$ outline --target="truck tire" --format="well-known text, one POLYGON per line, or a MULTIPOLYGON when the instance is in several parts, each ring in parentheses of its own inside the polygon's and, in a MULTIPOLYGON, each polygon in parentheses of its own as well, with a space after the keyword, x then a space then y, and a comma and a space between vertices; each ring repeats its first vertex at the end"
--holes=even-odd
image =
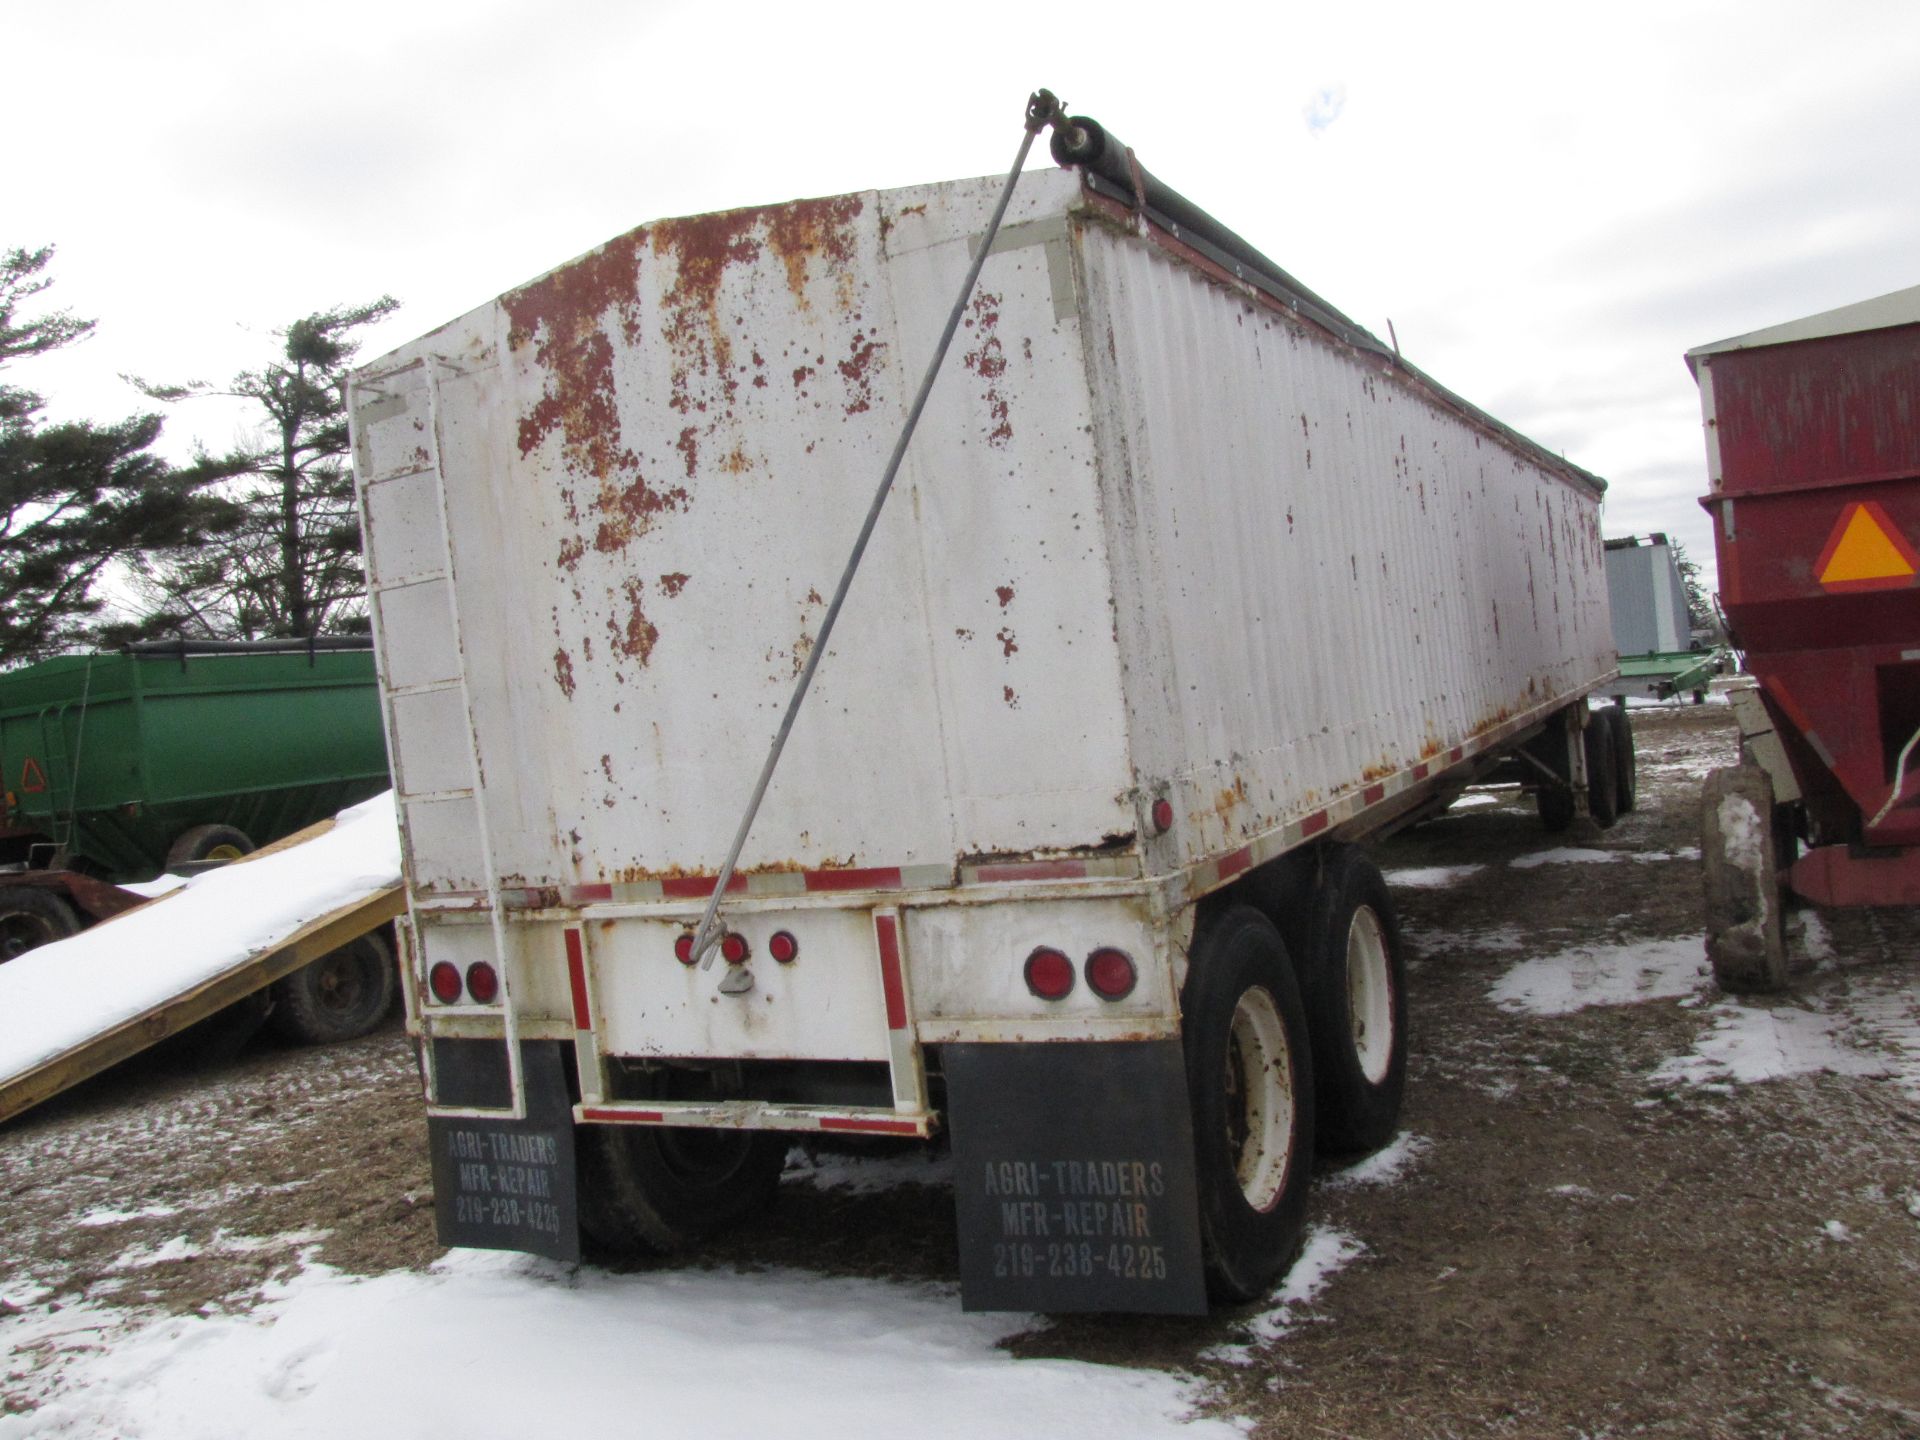
POLYGON ((1729 993, 1769 993, 1786 987, 1788 975, 1784 944, 1772 782, 1764 769, 1751 762, 1710 772, 1702 786, 1702 866, 1706 922, 1706 951, 1717 983, 1729 993))
POLYGON ((1611 732, 1616 773, 1617 812, 1621 815, 1632 813, 1637 808, 1637 757, 1630 719, 1623 705, 1609 706, 1601 712, 1611 732))
POLYGON ((1271 921, 1251 906, 1236 906, 1211 919, 1196 940, 1182 1001, 1185 1060, 1192 1113, 1201 1235, 1209 1293, 1222 1302, 1243 1303, 1263 1295, 1296 1259, 1302 1239, 1314 1141, 1313 1067, 1305 1011, 1285 944, 1271 921))
POLYGON ((1566 830, 1572 823, 1575 813, 1574 797, 1571 790, 1566 784, 1543 784, 1535 792, 1536 806, 1543 829, 1551 833, 1558 833, 1566 830))
POLYGON ((628 1126, 587 1125, 575 1127, 580 1224, 585 1238, 597 1253, 614 1257, 681 1251, 766 1209, 773 1201, 791 1137, 777 1132, 628 1126))
POLYGON ((1406 1071, 1405 965, 1396 917, 1385 881, 1372 861, 1354 846, 1340 845, 1329 848, 1311 905, 1301 975, 1313 1064, 1316 1138, 1321 1154, 1355 1154, 1375 1151, 1391 1139, 1398 1128, 1406 1071))
POLYGON ((274 982, 270 1024, 278 1035, 297 1044, 329 1044, 357 1038, 372 1031, 390 1011, 397 991, 397 972, 393 949, 383 933, 376 931, 367 933, 274 982))
POLYGON ((11 960, 31 949, 78 933, 81 927, 76 911, 62 896, 37 885, 13 885, 0 888, 0 963, 11 960))
POLYGON ((189 828, 178 836, 169 847, 166 858, 167 867, 206 860, 233 860, 252 852, 256 847, 250 837, 235 827, 219 824, 206 824, 189 828))
POLYGON ((1612 727, 1605 719, 1605 710, 1589 717, 1583 736, 1587 775, 1587 789, 1590 818, 1599 829, 1609 829, 1619 816, 1619 786, 1616 763, 1616 748, 1612 727))

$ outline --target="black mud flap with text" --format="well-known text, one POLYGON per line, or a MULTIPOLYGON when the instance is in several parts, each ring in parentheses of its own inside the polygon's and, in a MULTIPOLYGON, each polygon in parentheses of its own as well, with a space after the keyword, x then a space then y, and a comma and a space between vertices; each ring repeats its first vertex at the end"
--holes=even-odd
POLYGON ((1199 1233, 1191 1122, 1181 1044, 1171 1041, 956 1044, 941 1047, 954 1158, 963 1309, 1204 1314, 1207 1306, 1199 1233))
POLYGON ((526 1120, 429 1117, 429 1128, 438 1240, 442 1245, 519 1251, 570 1262, 580 1259, 571 1101, 557 1044, 535 1042, 521 1046, 528 1115, 526 1120))

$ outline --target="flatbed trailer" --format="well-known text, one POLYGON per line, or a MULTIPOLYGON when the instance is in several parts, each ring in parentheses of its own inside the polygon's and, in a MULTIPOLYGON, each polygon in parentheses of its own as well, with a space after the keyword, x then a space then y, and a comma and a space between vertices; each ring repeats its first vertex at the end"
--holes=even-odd
POLYGON ((1054 126, 1056 169, 1024 176, 996 233, 994 179, 855 194, 645 225, 360 370, 348 395, 407 865, 412 1021, 422 1038, 442 1239, 548 1253, 687 1245, 765 1204, 793 1136, 951 1137, 965 1305, 975 1308, 1189 1312, 1262 1293, 1297 1252, 1313 1151, 1369 1149, 1394 1134, 1406 1069, 1404 969, 1391 900, 1357 844, 1432 813, 1503 763, 1523 768, 1550 823, 1615 812, 1626 726, 1586 700, 1614 676, 1594 478, 1451 394, 1161 183, 1089 119, 1054 126), (895 445, 953 294, 982 254, 949 365, 904 453, 895 445), (740 820, 757 764, 817 646, 825 657, 750 831, 740 820), (887 454, 906 458, 851 591, 832 586, 887 454), (720 942, 703 957, 695 932, 715 910, 720 942))

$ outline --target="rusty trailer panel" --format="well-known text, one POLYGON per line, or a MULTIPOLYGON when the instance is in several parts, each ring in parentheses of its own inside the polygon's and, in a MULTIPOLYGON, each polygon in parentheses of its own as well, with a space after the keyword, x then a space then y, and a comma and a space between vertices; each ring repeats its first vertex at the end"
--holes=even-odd
MULTIPOLYGON (((1157 874, 1232 849, 1578 695, 1612 670, 1595 490, 1437 401, 1418 384, 1164 243, 1142 243, 1067 171, 1024 181, 859 583, 740 867, 748 877, 886 867, 958 870, 981 859, 1137 855, 1157 874), (1172 799, 1177 820, 1162 842, 1141 842, 1156 800, 1172 799)), ((978 180, 667 222, 634 231, 361 372, 354 385, 357 458, 413 883, 421 896, 664 882, 713 871, 872 480, 994 189, 978 180)))

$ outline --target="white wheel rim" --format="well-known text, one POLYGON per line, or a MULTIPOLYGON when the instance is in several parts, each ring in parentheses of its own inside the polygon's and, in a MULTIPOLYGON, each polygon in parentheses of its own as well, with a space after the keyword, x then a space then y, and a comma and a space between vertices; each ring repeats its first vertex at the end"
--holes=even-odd
POLYGON ((1267 1212, 1278 1202, 1287 1181, 1292 1158, 1294 1125, 1291 1055, 1286 1030, 1272 995, 1265 987, 1251 987, 1240 996, 1233 1013, 1228 1044, 1226 1081, 1228 1137, 1237 1179, 1247 1203, 1256 1211, 1267 1212))
POLYGON ((1364 905, 1355 909, 1348 933, 1346 951, 1347 1007, 1351 1040, 1358 1065, 1369 1084, 1381 1084, 1390 1069, 1394 1045, 1391 972, 1384 929, 1376 912, 1364 905))

